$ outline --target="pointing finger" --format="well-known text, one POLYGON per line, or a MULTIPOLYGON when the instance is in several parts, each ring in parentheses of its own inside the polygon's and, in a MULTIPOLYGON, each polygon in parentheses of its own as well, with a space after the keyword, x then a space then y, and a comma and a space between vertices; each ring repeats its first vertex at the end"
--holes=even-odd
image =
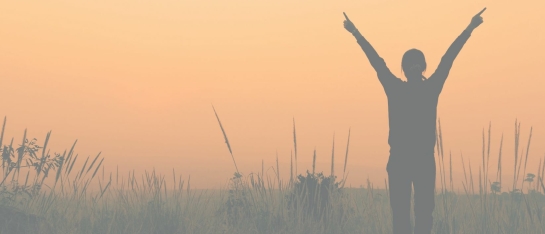
POLYGON ((349 21, 350 21, 350 20, 344 11, 343 14, 346 20, 349 21))
POLYGON ((486 9, 486 7, 478 13, 477 16, 480 16, 486 9))

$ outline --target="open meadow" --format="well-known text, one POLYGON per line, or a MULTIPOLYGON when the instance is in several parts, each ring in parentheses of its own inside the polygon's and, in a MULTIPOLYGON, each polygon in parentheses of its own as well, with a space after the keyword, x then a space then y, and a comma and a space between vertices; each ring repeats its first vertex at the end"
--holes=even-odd
MULTIPOLYGON (((171 175, 162 175, 149 170, 139 176, 132 172, 126 175, 117 173, 104 174, 103 159, 99 156, 79 159, 73 148, 61 153, 50 154, 47 145, 50 134, 46 136, 43 146, 39 146, 36 139, 28 140, 25 132, 24 140, 18 144, 12 140, 2 147, 2 175, 0 195, 0 234, 21 233, 147 233, 242 233, 291 233, 391 233, 391 215, 386 184, 378 185, 368 184, 359 188, 348 188, 343 185, 348 173, 343 170, 341 179, 315 171, 314 167, 289 179, 267 176, 266 170, 277 172, 284 169, 277 165, 244 175, 237 171, 230 180, 228 186, 219 190, 191 190, 191 178, 183 179, 173 170, 171 175), (84 161, 82 168, 73 167, 77 160, 84 161), (90 189, 92 184, 98 185, 97 189, 90 189)), ((545 226, 544 208, 545 202, 543 178, 545 163, 541 162, 537 168, 527 167, 528 154, 518 153, 520 148, 527 152, 530 146, 531 132, 526 146, 519 144, 519 125, 515 123, 515 184, 501 186, 501 159, 512 155, 501 153, 502 141, 500 145, 500 155, 490 156, 490 138, 483 131, 483 153, 478 172, 464 165, 463 191, 456 191, 453 186, 451 156, 443 155, 441 130, 439 126, 437 150, 438 181, 434 226, 434 233, 542 233, 545 226)), ((231 148, 218 116, 218 120, 230 152, 231 148)), ((294 176, 297 154, 289 171, 294 176)), ((348 157, 349 143, 346 147, 345 168, 348 157)), ((294 128, 294 148, 298 144, 294 128)), ((5 141, 2 129, 0 144, 5 141)))
MULTIPOLYGON (((407 230, 408 179, 416 184, 419 204, 418 226, 430 230, 431 201, 435 200, 432 234, 545 234, 545 79, 542 67, 545 63, 545 0, 515 1, 443 1, 427 0, 405 1, 260 1, 248 0, 166 1, 1 1, 0 6, 0 128, 0 234, 393 234, 390 191, 401 191, 394 201, 396 229, 407 230), (435 192, 431 189, 433 176, 432 147, 436 166, 435 192), (387 175, 397 176, 391 187, 387 175)), ((413 188, 411 219, 414 228, 414 193, 413 188)))

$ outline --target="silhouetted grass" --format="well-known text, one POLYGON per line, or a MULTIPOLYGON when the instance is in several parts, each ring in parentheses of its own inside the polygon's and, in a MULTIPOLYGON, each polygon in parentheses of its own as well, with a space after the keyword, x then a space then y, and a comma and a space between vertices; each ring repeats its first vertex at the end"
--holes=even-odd
MULTIPOLYGON (((25 133, 20 146, 14 149, 13 138, 9 145, 3 146, 3 128, 0 137, 2 157, 2 176, 0 180, 0 233, 197 233, 292 233, 296 234, 311 233, 391 233, 391 217, 387 186, 380 190, 368 180, 365 187, 355 188, 344 188, 349 144, 347 143, 342 179, 338 181, 332 169, 329 176, 315 172, 316 150, 314 150, 312 171, 297 175, 297 141, 294 120, 293 131, 295 157, 291 159, 290 180, 285 182, 279 175, 278 154, 276 165, 267 169, 262 161, 261 172, 244 174, 239 172, 225 130, 220 126, 235 167, 235 172, 227 187, 217 190, 191 190, 190 177, 186 181, 173 170, 171 175, 163 175, 151 170, 137 176, 134 170, 123 176, 117 171, 108 174, 104 173, 104 159, 99 155, 78 161, 78 155, 74 153, 75 142, 68 152, 50 155, 47 145, 51 132, 47 134, 43 147, 38 145, 36 139, 29 141, 25 133)), ((491 124, 487 132, 483 131, 483 144, 482 159, 478 168, 478 179, 474 179, 470 160, 467 166, 462 155, 464 174, 463 193, 455 193, 452 176, 452 155, 450 151, 445 158, 442 134, 439 121, 437 140, 438 183, 435 214, 434 233, 542 233, 545 222, 543 215, 545 203, 543 176, 545 172, 545 161, 540 161, 536 174, 526 173, 531 135, 531 130, 526 147, 519 152, 520 138, 520 123, 515 123, 514 183, 511 190, 503 191, 501 172, 503 137, 499 144, 498 164, 495 180, 489 179, 491 124)), ((336 156, 332 153, 332 165, 336 156)))

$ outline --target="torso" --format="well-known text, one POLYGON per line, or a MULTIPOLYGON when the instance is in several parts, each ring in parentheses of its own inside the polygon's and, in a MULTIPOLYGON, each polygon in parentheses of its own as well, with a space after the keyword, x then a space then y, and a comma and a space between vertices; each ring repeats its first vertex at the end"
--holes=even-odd
POLYGON ((389 87, 387 92, 388 102, 390 132, 389 137, 389 143, 393 152, 428 154, 429 153, 433 154, 436 140, 436 124, 437 108, 439 93, 432 88, 427 80, 416 83, 400 82, 393 87, 389 87))

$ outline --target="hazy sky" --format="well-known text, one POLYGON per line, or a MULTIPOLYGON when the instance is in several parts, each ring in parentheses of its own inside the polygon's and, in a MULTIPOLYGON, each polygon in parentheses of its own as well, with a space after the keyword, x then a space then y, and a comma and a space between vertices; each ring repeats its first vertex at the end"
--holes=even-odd
POLYGON ((261 161, 268 167, 275 166, 278 152, 282 177, 289 178, 290 152, 293 148, 292 122, 295 117, 298 145, 299 173, 311 168, 313 149, 317 150, 317 170, 329 174, 333 139, 335 133, 335 171, 338 176, 342 171, 349 127, 351 135, 347 170, 351 172, 347 183, 356 186, 366 183, 367 177, 379 187, 384 187, 388 154, 387 99, 374 71, 356 41, 343 27, 343 10, 385 60, 394 74, 401 77, 401 57, 406 50, 417 47, 425 53, 428 65, 427 76, 431 75, 448 47, 483 7, 489 8, 483 14, 484 22, 472 35, 455 62, 440 99, 438 113, 441 120, 445 152, 452 151, 455 176, 463 172, 459 154, 463 153, 466 165, 470 159, 475 175, 482 160, 482 131, 492 122, 491 176, 495 178, 500 139, 504 133, 504 180, 511 178, 514 154, 514 124, 517 117, 521 121, 522 147, 525 151, 531 125, 533 132, 527 172, 536 173, 540 157, 545 157, 545 79, 543 75, 545 62, 545 1, 535 0, 518 3, 514 1, 386 1, 287 1, 213 0, 150 1, 132 0, 128 1, 3 1, 0 5, 0 117, 7 116, 5 145, 13 136, 18 144, 26 127, 30 138, 36 137, 42 145, 47 131, 52 130, 51 151, 62 152, 78 139, 76 151, 82 157, 103 152, 107 172, 119 165, 121 172, 134 169, 137 173, 154 168, 170 176, 173 168, 186 179, 190 174, 192 187, 213 188, 225 183, 235 169, 212 109, 214 104, 229 138, 238 167, 242 173, 261 172, 261 161))

